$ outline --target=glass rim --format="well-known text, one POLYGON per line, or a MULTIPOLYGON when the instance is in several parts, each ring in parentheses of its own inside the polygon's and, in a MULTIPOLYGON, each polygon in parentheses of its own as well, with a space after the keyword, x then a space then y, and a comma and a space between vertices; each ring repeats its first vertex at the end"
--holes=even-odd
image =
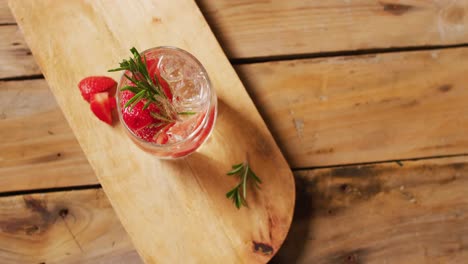
POLYGON ((208 74, 206 70, 199 60, 193 55, 187 51, 177 47, 171 46, 159 46, 147 49, 139 53, 143 56, 147 53, 156 50, 171 50, 184 53, 186 55, 196 63, 200 68, 204 74, 206 79, 209 93, 208 99, 209 97, 206 113, 202 121, 198 127, 194 130, 185 138, 183 140, 167 144, 160 144, 152 142, 147 141, 142 139, 133 132, 127 125, 123 119, 122 110, 120 106, 120 99, 118 95, 120 85, 125 78, 124 76, 125 72, 123 73, 117 86, 116 97, 116 103, 118 115, 120 121, 135 140, 142 144, 148 145, 154 148, 160 148, 160 149, 178 146, 178 145, 182 145, 196 136, 206 124, 210 117, 210 111, 213 106, 216 106, 216 97, 212 103, 213 99, 216 95, 213 89, 211 81, 208 74))

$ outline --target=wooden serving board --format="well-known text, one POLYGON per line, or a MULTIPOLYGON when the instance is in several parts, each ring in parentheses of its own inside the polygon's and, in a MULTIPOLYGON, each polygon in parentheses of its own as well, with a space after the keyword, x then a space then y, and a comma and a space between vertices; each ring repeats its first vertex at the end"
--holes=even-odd
MULTIPOLYGON (((124 227, 129 234, 142 259, 147 263, 266 263, 282 244, 291 222, 295 197, 294 179, 288 165, 214 36, 194 2, 189 0, 123 1, 45 1, 28 0, 8 2, 49 85, 124 227), (126 136, 122 125, 111 127, 95 118, 89 109, 89 105, 80 96, 77 84, 82 77, 104 74, 122 59, 129 56, 129 49, 134 46, 140 50, 163 45, 178 46, 194 54, 206 67, 217 93, 219 109, 217 123, 210 140, 196 153, 187 158, 171 161, 162 161, 142 151, 126 136), (248 190, 249 208, 236 209, 224 194, 237 183, 237 179, 225 175, 231 165, 245 160, 247 156, 252 167, 264 182, 260 191, 248 190)), ((120 73, 108 74, 117 79, 120 73)))

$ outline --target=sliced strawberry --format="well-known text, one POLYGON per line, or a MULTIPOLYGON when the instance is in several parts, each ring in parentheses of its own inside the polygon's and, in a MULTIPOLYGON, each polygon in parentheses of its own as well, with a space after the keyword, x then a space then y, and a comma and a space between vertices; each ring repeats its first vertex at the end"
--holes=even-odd
POLYGON ((128 101, 129 100, 135 95, 133 92, 126 90, 124 91, 122 91, 119 96, 120 96, 120 106, 123 110, 123 107, 128 101))
POLYGON ((112 78, 104 76, 91 76, 85 78, 79 82, 78 86, 84 99, 89 102, 94 94, 114 90, 117 85, 117 84, 112 78))
POLYGON ((146 63, 148 71, 149 74, 153 81, 154 83, 155 81, 154 76, 156 75, 157 78, 159 83, 160 83, 163 90, 165 94, 172 103, 173 97, 172 92, 169 85, 164 78, 162 78, 158 67, 159 59, 160 58, 146 58, 146 63))
POLYGON ((157 138, 156 138, 154 142, 158 144, 162 145, 167 143, 169 139, 168 135, 164 133, 160 133, 162 134, 159 134, 157 138))
POLYGON ((122 113, 123 119, 130 130, 134 131, 134 132, 142 128, 151 124, 157 124, 161 121, 158 121, 151 116, 150 112, 154 112, 159 113, 159 110, 155 104, 150 104, 149 107, 144 110, 143 109, 145 102, 143 100, 139 102, 133 107, 131 106, 123 108, 122 113))
POLYGON ((169 141, 169 137, 167 134, 168 130, 175 125, 175 121, 174 123, 170 123, 165 126, 164 127, 160 129, 160 131, 157 137, 155 139, 154 137, 154 142, 158 144, 165 144, 169 141))
POLYGON ((144 102, 140 101, 134 107, 130 106, 124 108, 122 114, 124 121, 130 130, 135 131, 149 125, 153 122, 153 119, 150 113, 147 109, 143 111, 144 102))
POLYGON ((173 99, 173 95, 169 85, 164 78, 162 78, 159 72, 160 71, 156 69, 155 72, 159 82, 160 83, 163 90, 165 94, 168 98, 171 103, 173 99))
POLYGON ((142 128, 134 132, 138 137, 146 141, 151 142, 154 140, 154 136, 158 133, 161 128, 162 127, 155 126, 151 126, 151 125, 142 128))
POLYGON ((214 108, 213 107, 210 111, 209 115, 208 119, 209 118, 207 123, 205 129, 201 132, 200 141, 203 141, 208 135, 211 131, 214 124, 216 112, 216 109, 214 108))
POLYGON ((116 100, 114 96, 110 96, 112 97, 109 97, 109 101, 110 109, 112 110, 116 108, 116 100))
POLYGON ((90 107, 93 113, 101 120, 109 124, 110 125, 112 125, 111 104, 110 106, 109 93, 107 92, 103 92, 101 93, 95 93, 91 98, 90 107))
POLYGON ((153 58, 146 57, 146 62, 147 68, 149 73, 153 72, 156 67, 157 69, 157 65, 159 61, 159 58, 151 57, 153 58))

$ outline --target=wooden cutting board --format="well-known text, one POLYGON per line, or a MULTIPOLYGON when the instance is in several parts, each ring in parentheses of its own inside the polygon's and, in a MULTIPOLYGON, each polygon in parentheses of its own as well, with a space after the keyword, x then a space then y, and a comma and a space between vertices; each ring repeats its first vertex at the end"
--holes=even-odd
MULTIPOLYGON (((122 223, 143 259, 147 263, 263 263, 268 261, 282 244, 291 222, 295 197, 294 179, 289 167, 256 109, 195 3, 188 0, 93 1, 73 0, 62 1, 12 0, 9 4, 18 23, 60 106, 122 223), (159 160, 136 147, 126 135, 121 124, 111 127, 93 117, 87 103, 81 97, 77 88, 78 80, 90 75, 102 75, 124 58, 129 57, 129 49, 133 46, 140 50, 163 45, 178 46, 194 54, 206 67, 218 95, 219 113, 215 129, 209 141, 196 153, 187 158, 171 161, 159 160), (249 208, 236 209, 224 194, 237 183, 236 179, 225 175, 231 165, 245 160, 247 155, 253 170, 264 180, 260 191, 248 190, 249 208)), ((120 73, 108 74, 118 80, 120 73)))

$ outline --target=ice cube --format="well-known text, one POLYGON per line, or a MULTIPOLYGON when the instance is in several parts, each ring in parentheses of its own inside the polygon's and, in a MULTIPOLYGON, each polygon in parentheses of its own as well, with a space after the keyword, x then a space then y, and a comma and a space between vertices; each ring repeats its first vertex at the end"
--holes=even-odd
POLYGON ((177 122, 166 132, 168 136, 169 140, 169 143, 173 143, 178 142, 185 139, 194 131, 199 115, 195 115, 197 116, 191 116, 183 120, 177 122))
POLYGON ((168 82, 178 82, 182 80, 183 78, 183 73, 184 63, 183 59, 178 56, 168 55, 164 55, 160 57, 160 58, 158 66, 161 76, 168 82))
POLYGON ((175 98, 174 105, 179 112, 189 111, 193 111, 197 112, 203 110, 208 101, 207 94, 207 80, 198 74, 197 78, 191 79, 184 79, 176 84, 173 88, 174 96, 175 98))

